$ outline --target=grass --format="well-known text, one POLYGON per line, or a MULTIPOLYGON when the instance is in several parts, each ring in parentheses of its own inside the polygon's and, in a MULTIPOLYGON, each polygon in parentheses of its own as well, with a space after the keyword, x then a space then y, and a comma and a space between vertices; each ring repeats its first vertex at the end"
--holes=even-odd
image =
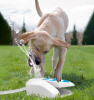
MULTIPOLYGON (((73 95, 61 98, 60 96, 59 96, 55 98, 42 98, 38 95, 29 95, 31 96, 26 95, 26 91, 21 92, 17 93, 4 95, 0 95, 0 100, 94 100, 94 46, 72 46, 68 49, 62 75, 62 79, 68 80, 74 83, 75 85, 74 87, 66 88, 69 89, 73 92, 73 95)), ((28 73, 30 69, 27 64, 27 56, 16 46, 0 46, 0 91, 16 89, 20 88, 25 87, 26 82, 31 78, 29 74, 28 73)), ((53 77, 54 72, 53 72, 52 67, 52 63, 51 59, 53 50, 50 51, 46 58, 45 71, 45 77, 53 77)))

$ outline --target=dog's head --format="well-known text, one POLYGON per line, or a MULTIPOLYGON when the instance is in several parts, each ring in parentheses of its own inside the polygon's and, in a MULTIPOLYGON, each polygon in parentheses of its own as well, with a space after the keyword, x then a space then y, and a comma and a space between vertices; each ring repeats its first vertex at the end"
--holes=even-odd
MULTIPOLYGON (((29 56, 32 56, 33 59, 36 64, 39 65, 41 64, 43 60, 45 55, 50 51, 53 46, 63 47, 68 48, 67 43, 51 36, 46 32, 44 31, 33 31, 31 32, 27 32, 22 34, 21 39, 25 40, 21 43, 24 44, 28 41, 30 41, 30 48, 32 52, 32 55, 29 56)), ((30 59, 29 58, 28 63, 30 63, 30 59)))

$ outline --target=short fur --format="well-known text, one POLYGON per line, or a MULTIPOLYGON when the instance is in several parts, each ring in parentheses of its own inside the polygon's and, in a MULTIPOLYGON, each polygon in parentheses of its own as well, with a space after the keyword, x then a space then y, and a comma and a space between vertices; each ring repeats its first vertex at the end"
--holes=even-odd
POLYGON ((65 35, 64 35, 67 29, 68 25, 68 18, 66 13, 59 7, 56 8, 52 11, 48 13, 44 14, 42 12, 39 6, 38 1, 39 0, 35 0, 36 8, 38 13, 41 18, 39 22, 38 23, 37 27, 35 31, 27 32, 22 34, 22 39, 24 40, 23 44, 24 44, 28 41, 30 41, 30 47, 32 51, 33 56, 34 60, 36 57, 40 59, 41 63, 40 62, 39 66, 41 69, 41 73, 42 77, 44 77, 44 73, 45 57, 46 53, 48 53, 52 48, 53 46, 54 51, 52 59, 52 63, 53 69, 55 73, 54 74, 54 78, 56 78, 58 82, 61 80, 62 76, 62 71, 65 59, 65 58, 67 51, 68 46, 66 42, 65 41, 65 35), (59 62, 58 59, 58 57, 59 58, 59 62), (57 62, 58 61, 58 64, 57 62))

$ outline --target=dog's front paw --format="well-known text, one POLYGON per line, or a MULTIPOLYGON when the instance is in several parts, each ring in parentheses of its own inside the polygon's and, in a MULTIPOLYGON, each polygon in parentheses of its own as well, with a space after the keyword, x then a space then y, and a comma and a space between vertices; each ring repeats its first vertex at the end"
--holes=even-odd
POLYGON ((62 77, 62 72, 60 70, 56 70, 54 76, 55 79, 56 77, 57 81, 57 82, 61 81, 62 77))

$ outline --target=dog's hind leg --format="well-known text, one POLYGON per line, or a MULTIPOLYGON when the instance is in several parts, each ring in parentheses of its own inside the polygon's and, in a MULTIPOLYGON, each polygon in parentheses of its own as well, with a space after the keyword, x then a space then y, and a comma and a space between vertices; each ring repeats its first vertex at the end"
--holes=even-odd
POLYGON ((56 70, 58 58, 59 56, 59 49, 56 47, 54 47, 53 50, 54 50, 52 60, 52 65, 54 72, 56 70))

